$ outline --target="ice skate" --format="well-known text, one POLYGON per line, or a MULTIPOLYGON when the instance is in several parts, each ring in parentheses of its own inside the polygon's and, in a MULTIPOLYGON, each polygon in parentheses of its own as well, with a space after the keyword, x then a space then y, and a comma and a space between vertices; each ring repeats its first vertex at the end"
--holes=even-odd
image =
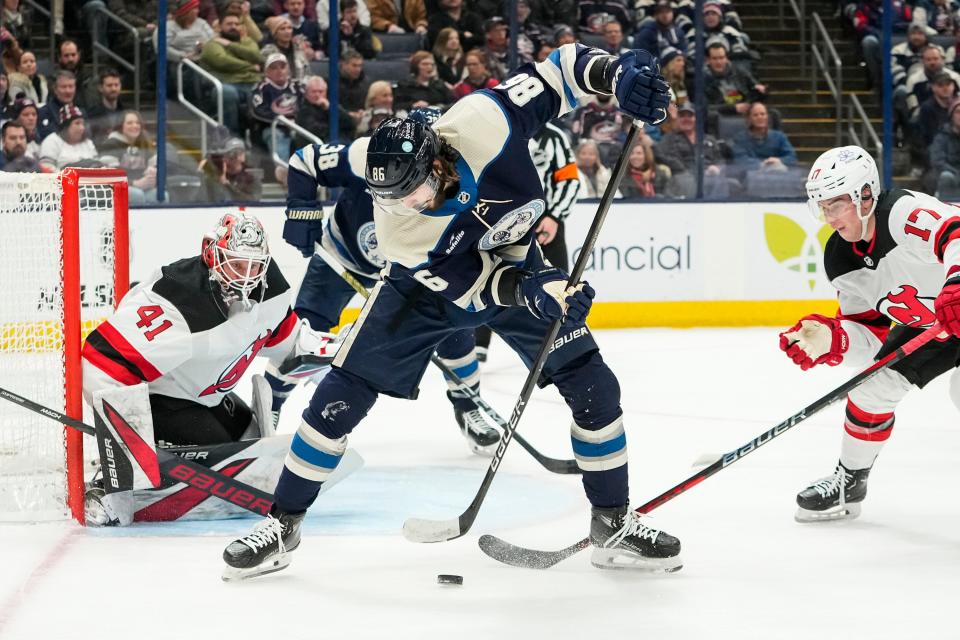
POLYGON ((593 548, 591 559, 593 566, 603 569, 628 569, 655 572, 674 572, 682 569, 682 561, 679 556, 681 545, 678 539, 660 530, 647 526, 641 516, 626 506, 611 508, 593 507, 590 530, 590 537, 593 548))
POLYGON ((463 407, 463 401, 457 401, 453 398, 449 398, 453 401, 456 420, 472 452, 478 455, 493 457, 500 440, 500 432, 490 425, 479 410, 470 403, 470 410, 463 407))
POLYGON ((858 470, 848 470, 839 462, 834 473, 813 483, 797 495, 798 508, 795 517, 795 521, 803 523, 856 518, 860 515, 861 507, 860 503, 865 499, 870 468, 858 470), (844 487, 842 494, 839 489, 842 482, 844 487))
POLYGON ((257 524, 251 533, 230 543, 222 554, 226 565, 221 577, 225 581, 243 580, 279 571, 286 568, 291 563, 291 553, 299 546, 301 523, 306 513, 291 514, 280 511, 274 507, 267 519, 257 524))

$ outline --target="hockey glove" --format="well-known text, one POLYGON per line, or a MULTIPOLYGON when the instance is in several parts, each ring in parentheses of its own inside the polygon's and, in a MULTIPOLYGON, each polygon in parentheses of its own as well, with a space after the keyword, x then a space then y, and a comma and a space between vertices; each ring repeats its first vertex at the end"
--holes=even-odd
POLYGON ((658 124, 666 119, 666 109, 670 101, 669 86, 660 74, 658 59, 643 49, 635 49, 623 54, 606 69, 613 93, 617 99, 621 111, 634 118, 649 124, 658 124))
POLYGON ((567 288, 566 283, 568 276, 561 270, 554 268, 546 268, 525 275, 518 282, 517 300, 523 300, 527 307, 536 317, 550 321, 561 319, 564 323, 568 320, 577 323, 585 321, 596 292, 587 282, 581 282, 575 286, 567 288))
POLYGON ((322 237, 322 219, 316 220, 304 220, 289 218, 285 221, 282 236, 287 242, 298 249, 304 257, 311 257, 314 253, 315 245, 322 237))
POLYGON ((790 329, 780 334, 780 348, 798 365, 805 371, 818 364, 826 363, 831 366, 839 365, 849 347, 849 338, 847 333, 842 327, 839 319, 816 314, 812 314, 804 317, 790 329))
POLYGON ((935 312, 937 320, 943 330, 955 337, 960 337, 960 276, 954 276, 947 280, 935 301, 935 312))

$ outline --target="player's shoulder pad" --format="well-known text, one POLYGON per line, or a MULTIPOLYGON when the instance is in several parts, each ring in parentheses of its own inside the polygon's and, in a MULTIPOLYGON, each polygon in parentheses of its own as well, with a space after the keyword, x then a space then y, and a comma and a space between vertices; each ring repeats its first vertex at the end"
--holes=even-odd
POLYGON ((475 176, 481 176, 484 169, 501 154, 511 135, 511 126, 508 117, 500 103, 500 97, 490 90, 474 91, 456 102, 433 126, 437 134, 458 151, 475 176))
MULTIPOLYGON (((198 256, 177 261, 161 268, 161 276, 152 286, 152 291, 165 299, 183 316, 191 333, 207 331, 223 323, 226 319, 224 309, 219 302, 219 292, 214 290, 215 284, 211 282, 208 268, 198 256)), ((276 262, 272 260, 268 267, 263 302, 289 293, 290 287, 276 262)))
POLYGON ((199 256, 195 256, 174 262, 161 268, 161 277, 152 285, 152 291, 161 296, 172 304, 184 318, 191 332, 195 333, 205 331, 217 326, 225 320, 223 309, 217 304, 208 269, 199 256))
POLYGON ((351 170, 358 178, 365 180, 366 157, 370 138, 368 137, 363 137, 356 140, 349 146, 347 154, 348 159, 351 170))
POLYGON ((271 259, 268 268, 266 278, 266 289, 264 295, 264 301, 268 300, 287 293, 290 288, 290 286, 279 267, 276 260, 271 259))

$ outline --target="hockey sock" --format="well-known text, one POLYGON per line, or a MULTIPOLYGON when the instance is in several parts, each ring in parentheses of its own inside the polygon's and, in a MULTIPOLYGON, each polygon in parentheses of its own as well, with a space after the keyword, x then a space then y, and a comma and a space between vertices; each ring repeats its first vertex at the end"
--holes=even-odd
POLYGON ((582 480, 587 497, 593 506, 600 507, 622 506, 628 502, 628 472, 626 439, 620 405, 620 387, 616 377, 603 361, 599 351, 593 351, 576 359, 553 374, 552 379, 572 412, 574 421, 570 428, 574 455, 583 474, 582 480))
MULTIPOLYGON (((438 358, 463 381, 475 391, 479 390, 480 375, 478 362, 475 355, 473 334, 472 330, 459 331, 445 339, 437 348, 438 358)), ((445 379, 449 388, 451 401, 457 406, 458 400, 467 401, 464 406, 466 410, 473 409, 472 402, 469 402, 467 393, 455 382, 445 375, 445 379)))
POLYGON ((286 383, 275 376, 268 371, 263 374, 272 389, 272 399, 271 412, 275 413, 280 411, 283 405, 297 384, 292 383, 286 383))
POLYGON ((882 413, 871 413, 863 410, 855 405, 852 400, 848 398, 840 460, 844 467, 850 470, 870 468, 891 433, 895 420, 894 412, 882 413))
POLYGON ((848 397, 841 450, 840 462, 848 469, 853 470, 870 468, 891 434, 895 420, 894 411, 897 404, 912 387, 912 384, 896 371, 885 369, 850 393, 848 397))
POLYGON ((321 382, 303 415, 303 420, 292 441, 275 493, 275 502, 284 512, 295 513, 305 511, 314 501, 324 481, 336 467, 347 446, 347 436, 366 415, 375 402, 377 394, 363 379, 335 367, 321 382))

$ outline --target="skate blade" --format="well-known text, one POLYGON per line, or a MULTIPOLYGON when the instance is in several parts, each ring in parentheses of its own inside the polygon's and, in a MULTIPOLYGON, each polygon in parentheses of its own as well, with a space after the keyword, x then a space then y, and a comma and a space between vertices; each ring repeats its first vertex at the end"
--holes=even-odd
POLYGON ((843 507, 838 505, 829 509, 822 511, 817 511, 809 510, 798 507, 795 516, 795 521, 799 523, 807 523, 824 522, 840 520, 848 520, 856 518, 861 514, 861 507, 860 503, 848 503, 843 507))
POLYGON ((271 557, 268 561, 254 567, 244 568, 235 568, 228 565, 225 566, 221 577, 224 582, 228 582, 241 581, 268 574, 277 572, 286 568, 290 565, 292 558, 289 552, 283 552, 271 557))
POLYGON ((491 445, 483 446, 470 441, 468 444, 472 453, 478 456, 492 458, 494 455, 499 445, 499 441, 491 445))
POLYGON ((671 573, 679 571, 683 566, 682 559, 678 556, 666 558, 650 558, 619 550, 595 547, 591 556, 591 563, 594 567, 605 570, 620 570, 637 571, 651 573, 671 573))

